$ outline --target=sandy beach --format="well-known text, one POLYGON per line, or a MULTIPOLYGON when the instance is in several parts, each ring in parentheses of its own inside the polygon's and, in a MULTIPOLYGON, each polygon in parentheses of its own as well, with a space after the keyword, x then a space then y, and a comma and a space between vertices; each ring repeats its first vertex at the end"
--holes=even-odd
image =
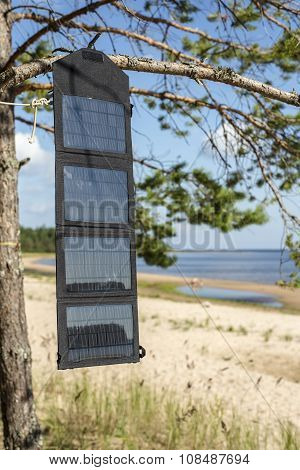
MULTIPOLYGON (((41 396, 46 383, 54 377, 62 376, 71 380, 77 380, 84 373, 99 385, 111 383, 120 388, 124 383, 137 378, 159 390, 171 390, 183 399, 203 397, 208 401, 220 398, 230 410, 235 407, 239 414, 255 422, 259 421, 271 426, 278 425, 278 421, 294 423, 300 430, 300 315, 285 313, 284 309, 265 309, 258 306, 229 305, 211 302, 200 303, 195 299, 176 301, 139 295, 140 343, 147 349, 147 355, 140 364, 114 366, 57 372, 56 367, 56 313, 54 276, 38 278, 32 275, 25 278, 26 307, 33 358, 33 364, 37 395, 41 396)), ((157 276, 140 275, 143 282, 157 282, 157 276)), ((298 292, 294 291, 290 294, 296 306, 299 299, 298 292)), ((274 293, 281 289, 275 286, 261 287, 274 293)), ((25 264, 28 270, 33 260, 25 257, 25 264)), ((48 273, 54 267, 43 266, 44 273, 48 273)), ((231 282, 225 280, 223 286, 229 286, 231 282)), ((177 277, 168 281, 180 282, 177 277)))

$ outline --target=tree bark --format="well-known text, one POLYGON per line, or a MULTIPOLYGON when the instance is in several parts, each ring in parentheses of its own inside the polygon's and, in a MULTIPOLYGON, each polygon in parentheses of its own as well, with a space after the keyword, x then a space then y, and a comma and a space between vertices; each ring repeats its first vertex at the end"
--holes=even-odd
MULTIPOLYGON (((28 340, 24 301, 23 284, 19 238, 18 199, 17 188, 19 165, 16 157, 15 146, 14 107, 0 106, 0 392, 1 406, 4 434, 4 445, 6 449, 39 449, 41 433, 34 406, 32 386, 31 365, 31 352, 28 340)), ((1 0, 0 5, 0 70, 6 62, 11 53, 11 26, 7 23, 4 13, 11 5, 11 0, 1 0)), ((14 101, 13 91, 10 89, 0 94, 0 101, 14 101)))
MULTIPOLYGON (((169 75, 186 77, 196 81, 201 84, 201 80, 206 80, 230 85, 237 88, 244 89, 275 100, 298 107, 300 107, 300 96, 296 91, 288 92, 259 81, 239 75, 229 68, 217 68, 212 66, 208 67, 206 64, 173 62, 160 61, 143 57, 135 57, 123 55, 107 55, 116 65, 124 70, 157 74, 169 75)), ((54 62, 65 56, 62 55, 34 60, 16 67, 14 66, 0 73, 0 92, 8 88, 16 87, 23 83, 24 81, 50 71, 54 62)))

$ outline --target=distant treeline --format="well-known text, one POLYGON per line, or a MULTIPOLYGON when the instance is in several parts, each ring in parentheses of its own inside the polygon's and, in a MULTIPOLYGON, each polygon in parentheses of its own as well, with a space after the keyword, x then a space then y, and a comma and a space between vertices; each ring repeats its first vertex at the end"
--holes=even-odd
POLYGON ((48 228, 44 227, 34 228, 29 228, 21 227, 21 248, 23 252, 28 252, 32 253, 37 252, 47 252, 45 253, 55 252, 55 228, 48 228))

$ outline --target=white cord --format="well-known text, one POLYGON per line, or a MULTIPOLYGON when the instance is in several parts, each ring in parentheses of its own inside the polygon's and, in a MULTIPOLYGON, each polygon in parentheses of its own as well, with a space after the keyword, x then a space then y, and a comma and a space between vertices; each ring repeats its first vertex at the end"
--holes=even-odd
POLYGON ((30 107, 34 109, 34 118, 32 132, 31 136, 29 139, 29 143, 34 143, 35 139, 36 126, 37 122, 37 118, 38 106, 46 106, 50 104, 50 100, 49 100, 45 98, 39 98, 41 99, 34 98, 31 103, 18 103, 4 102, 0 101, 0 105, 17 106, 30 107))

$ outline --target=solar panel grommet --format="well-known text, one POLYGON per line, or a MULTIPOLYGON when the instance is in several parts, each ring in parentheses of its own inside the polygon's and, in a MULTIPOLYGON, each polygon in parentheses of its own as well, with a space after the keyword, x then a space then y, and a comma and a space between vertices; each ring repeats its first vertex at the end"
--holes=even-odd
POLYGON ((139 358, 141 359, 145 357, 146 355, 146 351, 144 347, 140 345, 139 348, 139 358))

